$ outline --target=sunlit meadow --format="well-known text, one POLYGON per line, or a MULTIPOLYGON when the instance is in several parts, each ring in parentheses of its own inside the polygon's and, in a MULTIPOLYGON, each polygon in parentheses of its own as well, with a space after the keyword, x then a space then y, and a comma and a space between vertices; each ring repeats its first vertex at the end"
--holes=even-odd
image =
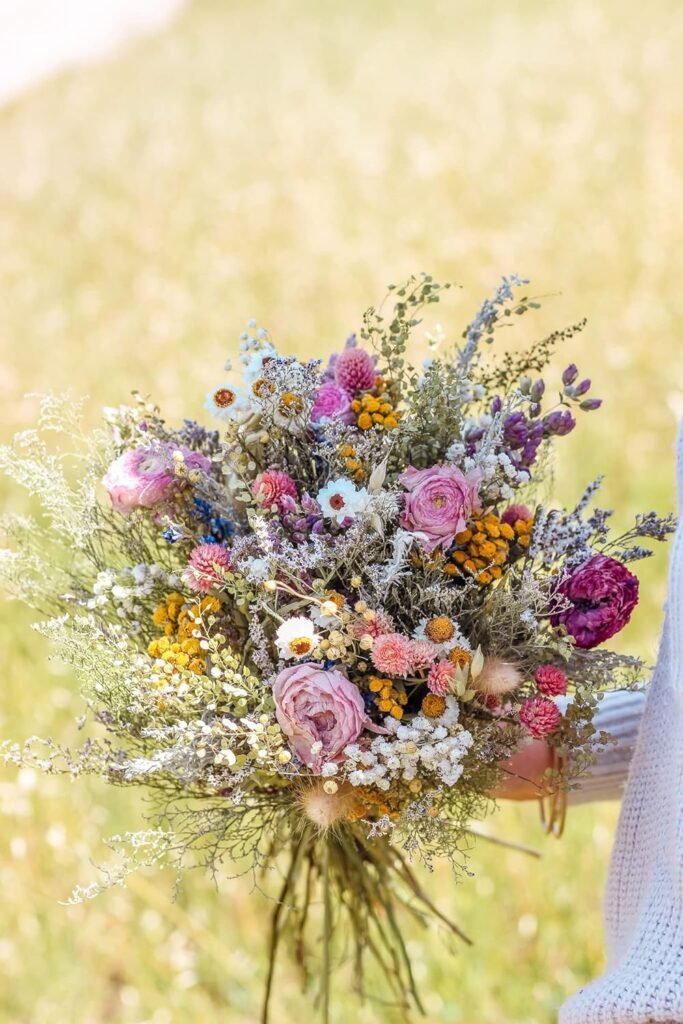
MULTIPOLYGON (((249 316, 267 324, 283 350, 322 357, 357 326, 363 307, 380 299, 388 282, 422 269, 462 285, 434 315, 448 335, 459 330, 501 273, 525 273, 544 306, 523 328, 526 338, 587 316, 590 323, 571 353, 607 401, 563 447, 555 485, 557 497, 570 500, 586 480, 606 469, 606 500, 624 518, 641 506, 666 512, 673 504, 671 444, 683 401, 682 295, 677 259, 683 223, 683 69, 683 14, 678 3, 527 2, 330 3, 208 0, 196 3, 164 34, 143 41, 110 62, 61 75, 0 112, 0 396, 3 439, 30 425, 35 406, 24 394, 54 389, 89 395, 89 422, 103 404, 118 404, 135 387, 154 396, 174 415, 197 414, 249 316)), ((2 1024, 250 1024, 257 1021, 267 901, 237 880, 216 891, 205 877, 190 877, 173 903, 170 878, 142 877, 88 905, 65 909, 60 903, 106 854, 100 837, 143 824, 144 804, 132 794, 5 770, 0 778, 0 1017, 2 1024)), ((409 932, 409 947, 431 1020, 480 1024, 550 1024, 563 997, 602 968, 600 895, 616 818, 616 807, 575 808, 561 842, 542 838, 533 807, 505 809, 486 829, 543 851, 541 860, 481 843, 471 861, 473 877, 456 888, 445 870, 431 880, 431 892, 476 940, 472 949, 450 949, 439 932, 409 932)), ((73 680, 53 662, 17 607, 0 610, 2 738, 46 733, 75 743, 80 705, 73 680)), ((653 659, 660 625, 667 558, 662 554, 642 568, 643 600, 622 645, 653 659)), ((393 1022, 393 1012, 371 1004, 358 1013, 344 969, 340 970, 334 1021, 393 1022)), ((286 963, 279 974, 278 1024, 314 1017, 286 963)), ((2 502, 22 507, 2 482, 2 502)))

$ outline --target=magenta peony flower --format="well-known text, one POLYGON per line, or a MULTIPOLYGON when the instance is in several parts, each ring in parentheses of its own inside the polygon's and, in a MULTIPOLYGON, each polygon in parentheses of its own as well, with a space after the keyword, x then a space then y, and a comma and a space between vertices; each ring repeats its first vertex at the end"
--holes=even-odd
POLYGON ((430 691, 439 696, 445 696, 451 693, 451 685, 454 681, 456 676, 456 668, 450 661, 442 660, 437 662, 431 668, 427 678, 427 685, 430 691))
POLYGON ((402 677, 409 675, 413 669, 413 643, 409 638, 397 633, 380 634, 374 639, 371 655, 373 663, 379 671, 388 675, 402 677))
POLYGON ((628 623, 639 598, 639 581, 623 564, 605 555, 594 555, 559 584, 558 593, 570 606, 551 616, 552 625, 564 625, 570 635, 574 637, 577 646, 584 649, 594 648, 620 631, 628 623))
POLYGON ((542 738, 553 732, 557 727, 561 719, 560 710, 554 702, 544 697, 530 697, 523 702, 519 712, 519 721, 534 738, 542 738))
POLYGON ((155 507, 170 497, 173 490, 183 479, 175 475, 173 455, 177 450, 183 457, 183 463, 187 470, 200 470, 206 473, 210 470, 210 461, 201 453, 167 443, 160 443, 153 446, 142 447, 125 452, 110 465, 102 481, 109 494, 114 509, 124 515, 130 514, 134 509, 155 507))
POLYGON ((356 740, 364 728, 377 732, 385 731, 376 727, 367 716, 362 695, 357 687, 338 670, 324 670, 315 663, 309 662, 282 670, 273 684, 273 697, 275 702, 277 719, 291 746, 298 756, 314 773, 319 774, 325 762, 343 760, 343 749, 356 740))
POLYGON ((355 415, 351 407, 351 397, 348 391, 331 381, 322 384, 317 393, 310 415, 311 423, 318 424, 330 420, 336 419, 346 424, 352 424, 355 420, 355 415))
POLYGON ((231 569, 231 559, 228 549, 219 544, 211 543, 204 543, 195 547, 189 556, 189 563, 183 574, 183 580, 190 589, 199 592, 207 592, 223 583, 223 571, 231 569))
POLYGON ((373 389, 377 374, 374 359, 365 350, 352 346, 347 346, 337 357, 335 364, 335 377, 337 385, 349 392, 354 393, 358 391, 373 389))
POLYGON ((567 690, 567 678, 564 672, 558 667, 551 665, 542 665, 536 670, 535 679, 539 693, 549 697, 564 695, 567 690))
POLYGON ((295 502, 298 496, 295 482, 287 473, 274 469, 269 469, 259 474, 252 483, 252 494, 260 500, 265 507, 270 509, 274 504, 281 513, 286 510, 290 503, 289 499, 295 502))
POLYGON ((478 471, 465 475, 458 467, 447 465, 436 465, 428 469, 420 470, 410 467, 401 475, 400 481, 407 490, 404 500, 404 510, 401 515, 401 526, 412 532, 420 534, 420 544, 428 553, 440 546, 447 547, 452 543, 456 534, 464 530, 471 514, 479 509, 478 490, 480 475, 478 471))

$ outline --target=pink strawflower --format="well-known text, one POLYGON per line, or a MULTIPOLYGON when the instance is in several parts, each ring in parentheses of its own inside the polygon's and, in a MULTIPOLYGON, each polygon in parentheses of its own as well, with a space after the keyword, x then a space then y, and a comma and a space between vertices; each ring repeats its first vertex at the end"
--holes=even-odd
POLYGON ((430 691, 439 696, 445 696, 451 693, 451 687, 456 675, 456 668, 450 661, 440 660, 433 665, 427 677, 427 685, 430 691))
POLYGON ((527 698, 522 704, 519 713, 519 721, 534 738, 542 738, 552 733, 557 727, 561 719, 561 712, 555 703, 543 696, 527 698))
POLYGON ((481 476, 478 470, 465 474, 455 465, 436 465, 430 468, 421 470, 410 467, 401 475, 400 480, 407 492, 404 497, 404 509, 400 518, 401 527, 419 535, 419 544, 430 553, 439 547, 447 547, 453 542, 455 535, 465 530, 469 517, 479 509, 478 489, 481 476))
POLYGON ((567 678, 564 672, 558 667, 551 665, 543 665, 536 670, 535 677, 536 684, 539 692, 545 696, 552 697, 565 694, 567 689, 567 678))
POLYGON ((368 390, 374 387, 377 374, 374 359, 364 350, 356 347, 348 346, 338 356, 335 363, 335 375, 336 383, 347 391, 353 393, 364 390, 368 390))
POLYGON ((417 671, 428 667, 432 665, 438 656, 438 650, 434 644, 428 640, 412 640, 412 649, 413 671, 417 671))
POLYGON ((409 675, 413 668, 413 651, 412 642, 409 638, 397 633, 389 633, 377 636, 374 641, 371 655, 373 663, 378 670, 386 675, 402 677, 409 675))
POLYGON ((382 634, 390 633, 394 633, 395 629, 392 617, 383 609, 379 609, 372 620, 363 620, 355 622, 352 628, 353 634, 358 640, 364 635, 369 635, 373 637, 377 637, 382 634))
POLYGON ((165 442, 138 448, 125 452, 110 465, 102 481, 109 494, 114 509, 125 516, 139 508, 152 508, 166 501, 185 478, 176 476, 173 454, 180 451, 185 470, 199 470, 207 474, 210 469, 210 461, 201 453, 165 442))
POLYGON ((387 731, 374 725, 367 715, 363 698, 357 686, 338 670, 324 670, 315 663, 308 662, 282 670, 276 678, 272 690, 278 722, 295 753, 315 774, 319 773, 325 763, 343 761, 343 749, 356 740, 364 728, 377 733, 387 731))
POLYGON ((286 511, 289 505, 298 498, 296 483, 287 473, 274 469, 269 469, 259 474, 252 483, 252 493, 265 507, 270 509, 275 505, 280 512, 286 511))
POLYGON ((525 521, 532 518, 532 512, 525 504, 513 504, 504 511, 501 517, 501 521, 506 524, 512 526, 519 520, 525 521))
POLYGON ((228 549, 219 544, 211 543, 204 543, 195 547, 191 553, 188 565, 183 574, 183 580, 189 588, 195 591, 205 593, 222 584, 224 579, 224 571, 231 569, 231 559, 228 549))
POLYGON ((351 396, 349 392, 331 380, 322 384, 316 395, 314 404, 311 410, 310 419, 313 424, 318 424, 333 420, 338 420, 346 424, 351 424, 355 422, 355 415, 351 407, 351 396))

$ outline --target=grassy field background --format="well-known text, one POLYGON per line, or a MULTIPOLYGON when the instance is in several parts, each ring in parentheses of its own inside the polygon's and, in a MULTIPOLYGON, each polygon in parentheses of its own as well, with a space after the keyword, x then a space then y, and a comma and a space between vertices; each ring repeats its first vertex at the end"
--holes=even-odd
MULTIPOLYGON (((668 510, 674 503, 671 450, 677 415, 683 411, 680 244, 683 222, 683 12, 674 0, 609 5, 592 1, 457 2, 313 4, 310 0, 200 0, 164 34, 145 40, 111 62, 61 75, 0 112, 0 403, 3 439, 30 424, 36 405, 24 393, 66 389, 89 395, 88 418, 94 424, 100 405, 122 402, 134 387, 154 395, 172 417, 200 413, 204 393, 215 383, 245 321, 253 315, 268 325, 285 351, 320 356, 337 346, 389 281, 423 269, 462 285, 436 317, 452 335, 504 272, 524 273, 545 303, 529 328, 535 335, 587 316, 590 324, 571 352, 607 401, 563 447, 557 478, 557 497, 568 500, 599 470, 608 474, 604 498, 622 523, 638 509, 668 510)), ((264 901, 236 881, 217 894, 207 879, 193 876, 172 904, 168 878, 142 877, 86 906, 67 908, 58 904, 104 855, 100 836, 142 825, 144 807, 136 795, 4 770, 0 778, 0 1016, 1 1024, 254 1024, 263 977, 264 901)), ((551 1024, 564 997, 602 968, 600 898, 616 817, 615 806, 574 809, 561 843, 541 839, 534 808, 505 808, 490 828, 543 849, 541 862, 481 845, 472 859, 473 878, 456 888, 444 870, 430 880, 431 891, 476 939, 473 949, 448 952, 439 933, 409 932, 409 947, 426 995, 429 1020, 482 1024, 551 1024)), ((0 732, 3 738, 39 733, 75 742, 79 701, 73 680, 53 664, 19 608, 5 604, 0 610, 0 732)), ((643 601, 622 644, 653 659, 661 620, 666 554, 643 567, 643 601)), ((275 1024, 292 1024, 313 1013, 288 964, 281 969, 275 1024)), ((370 1005, 358 1011, 340 974, 333 1021, 393 1022, 392 1013, 370 1005)), ((2 503, 20 508, 20 499, 2 482, 2 503)))

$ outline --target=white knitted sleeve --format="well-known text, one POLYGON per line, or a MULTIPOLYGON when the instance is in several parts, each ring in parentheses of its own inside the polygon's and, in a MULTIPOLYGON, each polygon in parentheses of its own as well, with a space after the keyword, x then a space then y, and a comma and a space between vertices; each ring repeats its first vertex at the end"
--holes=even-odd
MULTIPOLYGON (((683 1024, 683 527, 679 526, 671 557, 667 607, 658 660, 646 702, 621 811, 605 898, 605 926, 608 958, 605 974, 569 999, 560 1012, 560 1024, 683 1024)), ((683 490, 683 429, 679 438, 678 477, 680 495, 683 490)))
POLYGON ((576 804, 606 800, 621 799, 635 748, 646 699, 645 691, 622 690, 607 692, 599 705, 593 721, 597 731, 607 731, 615 742, 602 746, 595 746, 595 762, 578 780, 579 788, 569 792, 569 803, 576 804))

